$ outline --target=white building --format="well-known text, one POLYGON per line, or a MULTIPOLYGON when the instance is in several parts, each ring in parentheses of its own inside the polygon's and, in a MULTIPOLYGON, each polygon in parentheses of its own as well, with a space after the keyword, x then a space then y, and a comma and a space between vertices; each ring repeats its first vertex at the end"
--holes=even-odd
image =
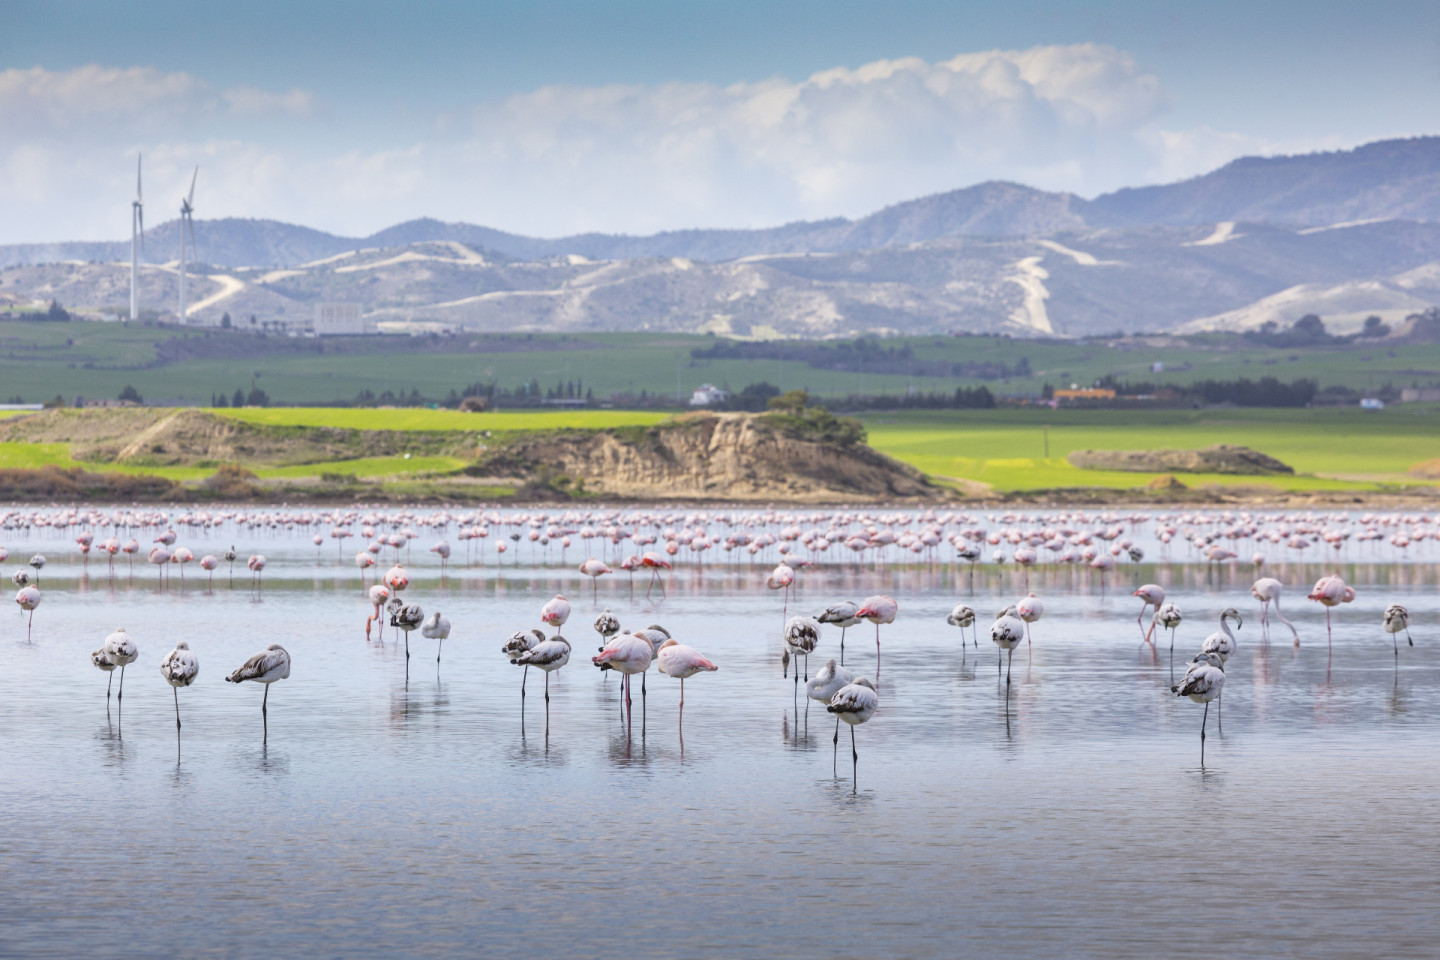
POLYGON ((316 304, 314 316, 314 331, 317 336, 342 335, 362 335, 376 332, 374 326, 363 319, 360 304, 354 303, 320 302, 316 304))
POLYGON ((689 402, 691 407, 703 407, 725 402, 729 397, 729 392, 710 384, 703 384, 695 390, 689 402))

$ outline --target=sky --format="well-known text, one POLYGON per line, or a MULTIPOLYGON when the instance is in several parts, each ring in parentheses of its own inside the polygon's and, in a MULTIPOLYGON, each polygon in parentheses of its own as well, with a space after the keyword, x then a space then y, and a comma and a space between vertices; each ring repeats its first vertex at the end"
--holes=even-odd
POLYGON ((538 236, 766 226, 804 219, 859 217, 892 203, 998 178, 1089 197, 1118 188, 1195 177, 1241 155, 1344 149, 1377 139, 1440 133, 1440 2, 1226 1, 1197 3, 916 0, 831 0, 420 2, 230 0, 223 4, 96 0, 6 0, 0 20, 0 243, 126 239, 138 156, 143 154, 147 226, 172 218, 197 164, 196 218, 266 217, 356 237, 423 215, 538 236))

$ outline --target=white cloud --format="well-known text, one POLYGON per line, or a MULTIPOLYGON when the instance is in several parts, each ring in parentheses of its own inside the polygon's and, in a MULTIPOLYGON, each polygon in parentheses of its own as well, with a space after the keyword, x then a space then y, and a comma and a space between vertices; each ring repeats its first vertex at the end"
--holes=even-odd
POLYGON ((0 241, 118 238, 126 233, 134 151, 146 152, 146 182, 166 191, 187 181, 190 166, 201 165, 200 216, 268 217, 359 235, 411 217, 429 215, 546 236, 590 230, 641 232, 699 226, 760 226, 797 219, 863 215, 885 204, 996 178, 1089 195, 1124 185, 1194 175, 1253 148, 1254 142, 1222 131, 1163 129, 1168 97, 1159 78, 1122 51, 1095 43, 963 54, 942 62, 903 58, 825 70, 798 81, 780 78, 732 84, 670 83, 647 86, 550 86, 453 114, 426 118, 431 135, 416 142, 413 113, 390 119, 374 104, 344 122, 300 123, 319 111, 312 93, 244 87, 218 90, 196 77, 146 68, 0 71, 0 127, 23 132, 0 146, 0 241))

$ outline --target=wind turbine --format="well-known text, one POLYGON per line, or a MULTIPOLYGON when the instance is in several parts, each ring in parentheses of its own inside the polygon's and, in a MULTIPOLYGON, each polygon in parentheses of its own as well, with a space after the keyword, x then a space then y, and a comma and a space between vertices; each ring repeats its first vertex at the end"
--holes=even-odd
POLYGON ((143 201, 141 185, 141 157, 137 155, 137 190, 136 197, 132 202, 132 254, 130 288, 130 321, 138 321, 138 259, 139 251, 143 246, 143 201))
POLYGON ((187 255, 186 250, 187 234, 191 247, 194 247, 193 218, 193 199, 196 179, 198 175, 198 165, 193 174, 188 196, 182 198, 181 213, 181 237, 182 241, 179 265, 179 323, 184 326, 187 322, 186 283, 186 271, 187 255))

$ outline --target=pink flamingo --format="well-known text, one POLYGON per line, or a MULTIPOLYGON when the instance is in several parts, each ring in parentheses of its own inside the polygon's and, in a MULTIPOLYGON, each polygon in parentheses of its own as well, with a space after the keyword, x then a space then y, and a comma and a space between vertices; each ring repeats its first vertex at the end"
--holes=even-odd
MULTIPOLYGON (((369 600, 374 609, 374 613, 366 618, 366 641, 370 640, 371 624, 382 620, 381 608, 390 598, 391 594, 389 589, 384 584, 376 584, 371 586, 368 592, 369 600)), ((383 639, 383 623, 382 625, 382 641, 383 639)))
POLYGON ((200 567, 208 573, 207 586, 207 591, 213 584, 213 572, 218 565, 218 558, 212 554, 206 554, 200 559, 199 563, 200 567))
POLYGON ((654 584, 658 581, 662 588, 662 596, 668 596, 663 579, 659 574, 662 569, 667 571, 672 569, 671 563, 659 554, 648 550, 643 555, 641 561, 642 566, 651 570, 652 576, 650 583, 647 587, 647 598, 649 600, 654 584))
MULTIPOLYGON (((1337 575, 1328 575, 1317 581, 1307 599, 1320 602, 1326 609, 1327 631, 1327 648, 1333 657, 1333 639, 1331 631, 1330 609, 1342 603, 1352 602, 1356 595, 1354 590, 1346 584, 1342 578, 1337 575)), ((1328 672, 1329 657, 1327 657, 1327 676, 1328 672)))
POLYGON ((627 725, 633 713, 630 676, 647 671, 654 656, 654 648, 649 640, 630 634, 622 633, 614 637, 599 654, 592 658, 592 662, 598 667, 616 670, 623 675, 624 681, 623 693, 627 712, 627 725))
POLYGON ((247 567, 252 573, 252 585, 259 587, 261 582, 260 579, 267 561, 263 554, 251 555, 247 562, 247 567))
POLYGON ((603 562, 595 558, 591 557, 579 565, 579 571, 592 579, 592 603, 598 603, 598 578, 613 571, 603 562))
POLYGON ((894 599, 881 595, 876 595, 865 599, 856 613, 857 618, 866 620, 876 625, 877 671, 880 655, 880 625, 893 623, 898 613, 898 604, 894 599))
POLYGON ((1155 624, 1155 617, 1158 613, 1160 606, 1164 603, 1166 594, 1164 589, 1160 586, 1155 584, 1145 584, 1135 590, 1132 595, 1142 599, 1142 607, 1137 618, 1137 624, 1142 630, 1143 637, 1145 642, 1150 642, 1155 624), (1152 617, 1150 627, 1147 631, 1142 622, 1144 614, 1147 608, 1151 609, 1152 617))
POLYGON ((571 605, 563 595, 557 595, 542 606, 540 617, 543 622, 557 630, 567 622, 571 612, 571 605))
POLYGON ((31 626, 33 622, 33 612, 40 605, 42 597, 39 588, 34 585, 27 585, 20 588, 15 597, 15 601, 20 607, 22 611, 26 611, 30 614, 27 623, 27 642, 31 641, 31 626))
POLYGON ((782 608, 782 620, 786 620, 788 613, 788 595, 790 587, 794 581, 794 570, 782 560, 767 577, 766 586, 773 590, 785 590, 782 608))
POLYGON ((658 655, 657 671, 680 680, 681 689, 679 709, 679 722, 680 734, 683 739, 684 679, 703 671, 712 672, 719 670, 717 665, 703 656, 695 649, 668 638, 661 646, 658 655))
POLYGON ((1268 609, 1271 603, 1275 604, 1277 618, 1292 630, 1295 646, 1301 645, 1296 627, 1282 614, 1279 601, 1283 590, 1283 585, 1278 579, 1266 577, 1255 581, 1251 589, 1252 596, 1262 603, 1261 623, 1264 636, 1268 637, 1269 620, 1268 609))

